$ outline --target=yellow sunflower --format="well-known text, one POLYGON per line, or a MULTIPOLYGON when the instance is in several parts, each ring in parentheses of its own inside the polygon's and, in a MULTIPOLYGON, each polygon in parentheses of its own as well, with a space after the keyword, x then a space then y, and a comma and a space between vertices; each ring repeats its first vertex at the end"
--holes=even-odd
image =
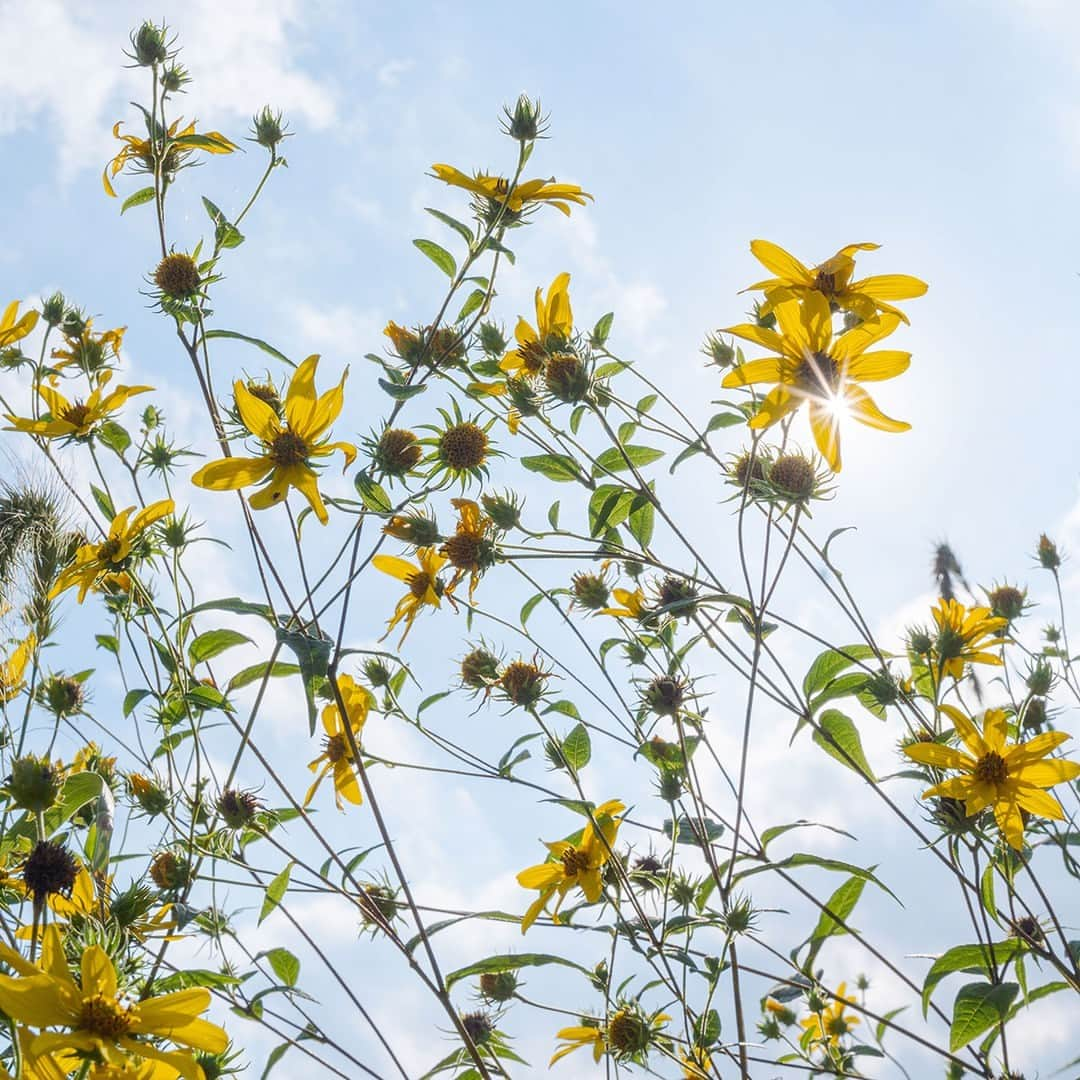
POLYGON ((36 310, 27 311, 20 319, 18 315, 19 301, 12 301, 5 309, 0 317, 0 349, 9 346, 29 335, 36 326, 39 315, 36 310))
POLYGON ((989 607, 977 607, 967 608, 957 600, 941 598, 931 613, 937 628, 937 635, 933 645, 941 673, 960 680, 966 663, 978 663, 1001 666, 1002 661, 999 656, 986 650, 1003 644, 1006 638, 998 633, 1009 625, 1006 618, 993 615, 989 607))
POLYGON ((448 538, 439 550, 439 554, 445 557, 454 569, 454 575, 444 589, 444 595, 452 596, 456 587, 465 576, 469 575, 469 600, 472 601, 478 583, 483 573, 493 565, 495 560, 495 547, 490 535, 494 529, 494 520, 481 512, 479 505, 473 500, 457 498, 451 500, 460 517, 454 535, 448 538))
POLYGON ((30 633, 12 652, 6 660, 0 661, 0 703, 11 701, 19 692, 25 681, 25 670, 36 646, 36 634, 30 633))
MULTIPOLYGON (((168 141, 162 168, 166 176, 172 176, 192 152, 199 151, 215 154, 232 153, 237 147, 227 137, 216 131, 197 133, 195 121, 180 129, 181 119, 177 119, 169 127, 166 134, 168 141)), ((128 163, 132 163, 136 172, 153 174, 155 170, 154 153, 149 138, 143 139, 133 135, 120 135, 121 121, 113 126, 113 136, 125 144, 106 166, 102 176, 103 186, 108 196, 117 197, 111 181, 128 163)))
POLYGON ((536 179, 517 184, 511 191, 509 182, 506 178, 478 172, 472 178, 454 167, 444 164, 434 164, 432 168, 436 177, 449 185, 459 187, 486 198, 499 202, 505 201, 509 212, 518 213, 528 204, 546 202, 570 217, 570 202, 581 206, 594 197, 575 184, 559 183, 552 180, 536 179))
MULTIPOLYGON (((354 759, 345 732, 343 719, 336 702, 322 708, 322 721, 326 735, 323 752, 309 764, 309 770, 319 773, 305 796, 304 807, 310 805, 323 779, 332 772, 336 807, 340 810, 344 809, 342 798, 355 805, 362 804, 362 794, 354 769, 354 759)), ((348 675, 338 676, 338 688, 346 707, 350 728, 358 740, 373 702, 372 694, 348 675)))
POLYGON ((100 583, 103 578, 109 578, 121 585, 125 576, 125 565, 139 536, 151 525, 174 511, 173 499, 165 499, 149 505, 131 517, 134 506, 126 508, 117 514, 110 525, 107 537, 103 542, 83 544, 76 550, 73 562, 61 572, 49 594, 50 600, 71 587, 78 586, 78 602, 82 603, 88 591, 100 583))
POLYGON ((113 961, 98 944, 82 951, 79 983, 70 974, 61 935, 55 924, 45 930, 40 966, 27 961, 20 953, 0 942, 0 958, 18 972, 17 976, 0 976, 0 1007, 15 1022, 37 1028, 60 1028, 65 1030, 43 1031, 29 1039, 26 1049, 30 1065, 44 1057, 74 1051, 95 1057, 101 1065, 121 1068, 132 1055, 169 1066, 187 1080, 204 1080, 204 1074, 191 1051, 224 1052, 229 1042, 223 1029, 201 1017, 212 1001, 209 989, 196 987, 138 1001, 120 991, 113 961), (167 1039, 183 1049, 166 1051, 149 1039, 167 1039))
POLYGON ((97 377, 95 386, 85 402, 79 400, 71 401, 47 385, 39 384, 37 390, 48 406, 49 416, 45 419, 19 418, 12 415, 4 415, 14 430, 46 438, 86 438, 96 425, 121 408, 130 397, 153 390, 151 386, 133 386, 119 385, 105 393, 113 372, 106 369, 97 377))
POLYGON ((810 1033, 813 1040, 827 1042, 833 1046, 837 1046, 841 1037, 847 1034, 853 1026, 860 1023, 860 1017, 845 1015, 845 1005, 855 1004, 856 998, 845 996, 846 983, 841 983, 837 989, 836 997, 818 1013, 814 1013, 800 1021, 800 1026, 810 1033))
POLYGON ((969 817, 991 806, 998 825, 1010 846, 1022 850, 1024 825, 1022 811, 1055 820, 1064 820, 1062 806, 1045 789, 1080 776, 1080 763, 1059 759, 1046 760, 1047 755, 1072 736, 1060 731, 1046 732, 1022 743, 1007 745, 1008 723, 1006 713, 1000 709, 989 709, 984 713, 981 734, 970 718, 953 706, 943 705, 942 710, 952 720, 956 734, 966 747, 966 752, 937 743, 916 743, 903 749, 907 756, 923 765, 959 771, 962 775, 948 779, 923 792, 922 798, 945 797, 962 800, 969 817))
POLYGON ((541 374, 545 366, 545 350, 552 344, 563 344, 570 338, 573 328, 572 312, 568 290, 570 279, 570 273, 561 273, 552 281, 545 298, 538 287, 535 295, 536 329, 523 318, 519 318, 515 331, 516 349, 507 353, 500 363, 500 367, 503 371, 533 376, 541 374))
POLYGON ((438 573, 448 560, 431 547, 421 547, 416 552, 419 565, 414 565, 401 558, 382 554, 374 556, 372 563, 379 570, 406 583, 409 591, 398 602, 382 640, 388 636, 400 621, 405 620, 405 629, 399 644, 403 644, 416 618, 424 606, 439 608, 441 604, 440 599, 445 590, 443 584, 438 578, 438 573))
MULTIPOLYGON (((99 332, 92 331, 92 320, 88 320, 80 333, 64 335, 65 348, 55 348, 50 356, 59 362, 52 366, 58 372, 69 366, 77 367, 88 376, 100 371, 110 362, 118 358, 127 327, 121 327, 99 332)), ((49 379, 54 385, 58 380, 54 373, 49 379)))
POLYGON ((618 816, 626 807, 620 800, 609 800, 593 810, 593 818, 599 826, 599 834, 591 820, 585 827, 577 844, 564 840, 545 844, 553 858, 524 870, 517 875, 517 881, 523 888, 539 890, 539 896, 529 907, 522 920, 522 933, 526 932, 547 905, 551 897, 557 893, 558 898, 552 917, 554 922, 559 923, 558 912, 567 894, 575 887, 580 887, 589 903, 597 902, 602 892, 601 869, 608 860, 621 820, 618 816))
POLYGON ((781 300, 774 305, 779 331, 747 323, 730 328, 726 332, 768 348, 777 354, 733 367, 722 382, 725 389, 772 383, 777 385, 763 398, 748 425, 756 429, 769 428, 807 401, 810 423, 818 448, 834 472, 840 470, 839 418, 846 413, 865 425, 894 433, 909 430, 911 425, 884 415, 859 383, 891 379, 908 369, 911 353, 894 350, 864 351, 896 329, 900 317, 888 312, 834 338, 829 303, 820 293, 808 292, 801 306, 794 298, 781 300))
POLYGON ((319 357, 313 354, 298 366, 290 381, 284 403, 285 423, 270 405, 250 392, 242 380, 234 383, 234 395, 239 416, 247 430, 263 444, 259 456, 223 458, 205 465, 193 475, 192 480, 198 486, 212 490, 234 490, 261 483, 269 477, 264 487, 249 497, 251 507, 260 510, 284 502, 291 487, 295 487, 306 499, 320 522, 326 524, 329 518, 319 490, 313 460, 341 451, 347 468, 356 457, 356 446, 347 442, 329 442, 324 436, 341 411, 346 371, 338 385, 320 396, 316 395, 314 379, 319 357))
POLYGON ((864 320, 872 319, 880 312, 893 314, 907 323, 909 318, 887 301, 912 299, 924 295, 928 287, 926 283, 909 275, 894 274, 873 276, 854 281, 855 252, 876 250, 881 246, 872 242, 847 245, 826 261, 812 268, 807 267, 783 248, 764 239, 751 242, 751 252, 775 277, 750 285, 746 291, 764 290, 766 298, 762 311, 769 312, 777 299, 791 294, 803 301, 811 291, 823 296, 833 309, 849 310, 864 320))

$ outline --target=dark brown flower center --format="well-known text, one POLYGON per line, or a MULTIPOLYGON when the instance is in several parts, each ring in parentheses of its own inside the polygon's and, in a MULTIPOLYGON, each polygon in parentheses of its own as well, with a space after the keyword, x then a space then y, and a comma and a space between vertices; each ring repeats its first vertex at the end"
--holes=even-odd
POLYGON ((830 300, 839 292, 839 282, 836 274, 823 269, 819 269, 816 274, 813 288, 824 295, 830 300))
POLYGON ((464 422, 447 429, 440 438, 439 453, 442 460, 449 467, 456 470, 465 470, 477 468, 486 461, 488 446, 488 437, 485 431, 475 423, 464 422))
POLYGON ((841 367, 829 354, 818 352, 805 357, 800 364, 795 380, 795 386, 806 395, 814 397, 832 398, 839 391, 842 379, 841 367))
POLYGON ((533 341, 519 347, 518 351, 522 361, 522 372, 533 377, 543 371, 546 363, 546 356, 542 345, 537 341, 533 341))
POLYGON ((1008 776, 1008 769, 1005 760, 995 752, 991 751, 978 760, 974 769, 974 775, 977 780, 988 783, 997 784, 1004 783, 1008 776))
POLYGON ((294 466, 306 461, 310 454, 310 450, 306 441, 292 431, 285 429, 275 436, 270 446, 268 455, 275 465, 284 466, 294 466))
POLYGON ((573 876, 587 871, 590 867, 590 861, 588 853, 576 848, 568 848, 561 856, 566 876, 573 876))
POLYGON ((411 595, 422 601, 431 585, 431 577, 427 572, 419 571, 409 577, 407 582, 411 595))
POLYGON ((349 757, 349 748, 343 734, 336 734, 326 738, 325 743, 325 756, 330 763, 334 764, 349 757))
POLYGON ((481 541, 476 537, 467 533, 457 533, 446 541, 442 548, 442 552, 454 567, 463 570, 479 570, 480 547, 481 541))
POLYGON ((59 418, 79 428, 83 427, 87 422, 91 414, 88 406, 81 402, 77 401, 66 409, 59 418))
POLYGON ((118 561, 117 557, 122 547, 122 542, 116 538, 110 538, 97 547, 97 557, 99 561, 113 563, 118 561))
POLYGON ((126 1034, 133 1020, 132 1010, 113 999, 100 994, 96 994, 83 1000, 78 1028, 104 1039, 115 1041, 126 1034))

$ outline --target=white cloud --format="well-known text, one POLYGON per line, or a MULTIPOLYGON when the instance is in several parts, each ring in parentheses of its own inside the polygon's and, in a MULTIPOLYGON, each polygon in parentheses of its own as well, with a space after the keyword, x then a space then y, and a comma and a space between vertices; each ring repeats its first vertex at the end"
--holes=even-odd
POLYGON ((379 84, 388 88, 395 88, 399 85, 402 76, 412 70, 415 65, 414 61, 405 59, 392 59, 381 66, 376 73, 376 78, 379 84))

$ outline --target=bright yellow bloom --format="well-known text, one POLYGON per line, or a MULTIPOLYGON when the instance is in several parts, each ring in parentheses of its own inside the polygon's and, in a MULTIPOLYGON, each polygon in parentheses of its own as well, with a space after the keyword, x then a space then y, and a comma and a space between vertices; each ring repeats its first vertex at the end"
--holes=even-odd
POLYGON ((213 490, 234 490, 263 482, 269 476, 266 486, 248 498, 249 504, 257 511, 284 502, 291 487, 295 487, 306 499, 321 523, 327 524, 328 514, 319 491, 312 460, 342 451, 346 469, 356 457, 356 446, 347 442, 330 442, 323 437, 343 407, 343 388, 348 372, 344 372, 338 386, 316 397, 314 379, 319 357, 313 354, 300 364, 292 376, 284 402, 285 422, 281 421, 271 406, 250 392, 241 380, 234 383, 234 393, 238 413, 246 429, 262 443, 262 451, 258 456, 224 458, 205 465, 193 475, 192 480, 198 486, 213 490))
POLYGON ((931 613, 938 631, 933 647, 942 674, 958 679, 962 677, 965 663, 980 663, 999 666, 1003 663, 1000 657, 986 650, 1004 643, 1006 639, 997 633, 1009 625, 1006 618, 992 615, 991 609, 984 607, 966 608, 959 600, 942 598, 931 613))
POLYGON ((928 287, 926 283, 909 275, 879 275, 853 281, 856 252, 876 250, 881 246, 870 242, 847 245, 826 261, 810 269, 787 251, 768 241, 756 240, 751 243, 751 251, 764 266, 777 276, 749 286, 746 291, 763 290, 767 298, 762 311, 770 311, 775 301, 787 294, 804 301, 808 293, 815 292, 824 297, 833 309, 849 310, 864 320, 873 319, 880 311, 895 315, 907 323, 907 316, 886 301, 911 299, 924 295, 928 287))
POLYGON ((13 425, 10 429, 48 438, 86 438, 97 424, 122 407, 131 396, 154 390, 149 386, 118 386, 104 394, 113 372, 106 370, 101 372, 92 391, 85 402, 77 399, 72 402, 47 385, 38 384, 38 392, 48 406, 50 416, 46 419, 19 418, 9 414, 4 417, 13 425))
POLYGON ((451 501, 460 514, 455 534, 447 539, 440 549, 439 554, 445 557, 454 568, 454 575, 443 591, 445 595, 452 596, 456 587, 465 576, 469 574, 469 598, 471 602, 481 576, 494 562, 494 545, 489 537, 494 528, 494 523, 491 518, 481 512, 479 505, 473 500, 456 498, 451 501))
POLYGON ((968 716, 952 706, 942 705, 942 709, 953 722, 956 732, 968 753, 937 743, 916 743, 903 749, 912 760, 935 768, 957 770, 963 775, 948 779, 923 792, 922 798, 946 797, 964 801, 968 817, 991 806, 998 825, 1010 846, 1022 850, 1024 825, 1021 810, 1053 820, 1062 820, 1065 814, 1056 799, 1043 790, 1080 776, 1080 763, 1059 759, 1045 760, 1049 754, 1072 736, 1060 731, 1046 732, 1022 743, 1007 745, 1008 721, 1004 710, 990 709, 984 713, 981 734, 968 716))
POLYGON ((406 595, 398 602, 383 639, 388 636, 400 621, 405 620, 405 630, 399 644, 403 644, 416 618, 424 606, 441 607, 440 597, 445 590, 437 575, 448 560, 431 547, 418 548, 416 553, 419 565, 412 564, 398 557, 380 554, 373 557, 372 563, 379 570, 406 583, 409 589, 406 595))
POLYGON ((526 932, 557 892, 558 898, 552 917, 555 923, 559 923, 558 912, 567 894, 575 887, 581 888, 588 903, 595 903, 603 892, 601 869, 608 860, 621 820, 618 816, 626 807, 620 800, 609 800, 593 810, 593 818, 599 827, 599 834, 592 820, 586 825, 577 844, 562 840, 546 844, 552 857, 547 862, 525 869, 517 875, 517 881, 523 888, 539 890, 540 894, 522 918, 522 933, 526 932))
POLYGON ((620 588, 613 588, 612 593, 619 606, 603 608, 596 613, 618 617, 640 619, 645 611, 645 597, 643 591, 640 587, 632 591, 620 588))
POLYGON ((505 202, 509 211, 519 213, 527 204, 546 202, 558 209, 567 216, 571 214, 570 203, 585 205, 586 200, 592 200, 593 196, 574 184, 558 183, 552 180, 536 179, 517 184, 511 191, 509 181, 505 178, 483 173, 470 177, 454 167, 444 164, 434 164, 432 168, 436 177, 450 185, 459 187, 486 198, 499 202, 505 202))
POLYGON ((500 368, 509 373, 517 373, 533 376, 540 374, 545 367, 545 350, 551 346, 564 344, 570 338, 573 328, 573 319, 568 290, 570 273, 561 273, 553 281, 544 299, 541 288, 537 288, 535 296, 536 328, 520 317, 514 332, 518 347, 506 355, 500 363, 500 368))
MULTIPOLYGON (((115 328, 97 333, 92 330, 92 320, 87 320, 85 327, 79 335, 65 335, 65 348, 55 348, 51 354, 52 358, 59 361, 54 367, 57 372, 68 366, 77 367, 89 377, 100 371, 111 361, 118 358, 126 327, 115 328)), ((51 375, 51 383, 56 384, 56 375, 51 375)))
POLYGON ((149 505, 131 517, 134 506, 124 509, 113 519, 106 539, 100 543, 87 543, 77 548, 73 563, 62 571, 49 594, 51 599, 72 586, 79 586, 78 602, 82 604, 88 590, 106 581, 124 577, 125 565, 139 536, 151 525, 174 511, 173 499, 165 499, 149 505))
POLYGON ((26 681, 24 677, 26 667, 34 651, 37 641, 35 634, 30 633, 13 651, 7 659, 0 661, 0 703, 6 703, 16 696, 26 681))
POLYGON ((68 970, 61 933, 54 924, 45 930, 40 966, 30 963, 12 948, 0 943, 0 957, 19 974, 15 976, 0 976, 0 1006, 15 1022, 37 1028, 59 1027, 67 1030, 41 1032, 28 1041, 27 1056, 32 1063, 46 1056, 73 1051, 96 1056, 101 1064, 121 1068, 131 1055, 165 1064, 188 1080, 205 1080, 191 1050, 220 1053, 229 1045, 225 1031, 200 1016, 210 1006, 211 996, 207 988, 193 988, 137 1001, 119 991, 116 969, 107 953, 97 944, 83 950, 80 968, 80 983, 75 981, 68 970), (165 1038, 185 1049, 166 1052, 148 1039, 165 1038))
POLYGON ((19 305, 19 301, 12 301, 6 308, 0 318, 0 349, 9 346, 29 335, 37 324, 39 313, 35 310, 27 311, 21 318, 17 318, 19 305))
MULTIPOLYGON (((323 779, 332 772, 336 807, 343 811, 342 798, 355 805, 362 804, 362 795, 354 769, 354 758, 346 736, 343 719, 336 703, 330 703, 322 709, 322 721, 326 735, 323 753, 309 764, 309 770, 319 772, 304 800, 305 807, 310 804, 323 779)), ((374 702, 370 692, 347 675, 340 675, 337 681, 339 691, 345 704, 350 728, 357 740, 374 702)))
MULTIPOLYGON (((228 138, 216 131, 196 133, 194 121, 180 131, 181 119, 177 119, 169 127, 167 132, 168 144, 162 165, 162 172, 170 178, 190 154, 196 151, 202 151, 214 154, 232 153, 237 147, 228 138)), ((104 189, 109 196, 116 197, 116 193, 110 181, 131 161, 134 165, 134 171, 153 175, 155 168, 153 150, 149 138, 143 139, 133 135, 120 135, 121 122, 117 122, 113 129, 113 136, 125 144, 107 165, 102 175, 104 189)))
POLYGON ((829 303, 820 293, 808 292, 802 305, 789 297, 773 305, 780 332, 748 323, 729 328, 726 332, 768 348, 777 354, 734 367, 722 381, 725 389, 765 383, 778 384, 763 398, 748 425, 756 429, 769 428, 807 401, 810 421, 817 447, 834 472, 840 470, 839 417, 846 412, 865 425, 894 433, 909 430, 911 425, 884 415, 859 383, 893 378, 908 369, 911 354, 893 349, 865 353, 866 349, 893 332, 899 323, 898 315, 886 313, 834 338, 829 303))
POLYGON ((834 1046, 839 1045, 840 1038, 848 1033, 851 1027, 861 1022, 859 1017, 845 1015, 844 1010, 846 1004, 855 1004, 855 997, 845 997, 846 983, 841 983, 837 989, 836 997, 819 1013, 815 1013, 800 1021, 800 1026, 810 1032, 815 1040, 825 1041, 834 1046))
POLYGON ((596 1026, 578 1025, 570 1026, 557 1031, 556 1038, 564 1041, 564 1045, 558 1047, 555 1053, 550 1060, 549 1067, 568 1054, 584 1047, 591 1048, 594 1062, 598 1063, 605 1052, 604 1032, 598 1021, 596 1026))

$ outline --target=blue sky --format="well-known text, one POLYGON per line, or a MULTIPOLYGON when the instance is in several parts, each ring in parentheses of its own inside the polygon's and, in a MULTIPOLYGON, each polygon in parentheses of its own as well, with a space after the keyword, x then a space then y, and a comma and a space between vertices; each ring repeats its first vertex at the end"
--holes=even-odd
MULTIPOLYGON (((896 338, 915 355, 910 372, 875 395, 886 412, 912 421, 905 437, 849 430, 837 501, 815 514, 819 531, 856 522, 860 531, 840 541, 850 582, 868 597, 872 622, 892 631, 916 616, 912 601, 925 596, 931 543, 947 536, 973 582, 1018 578, 1042 598, 1030 555, 1041 530, 1080 543, 1076 358, 1080 165, 1080 13, 1073 4, 1011 0, 901 4, 559 4, 516 10, 503 5, 193 2, 162 12, 178 33, 194 78, 184 113, 237 138, 263 103, 284 109, 294 132, 282 169, 245 229, 251 240, 232 255, 215 303, 222 325, 264 336, 294 358, 321 351, 327 375, 350 363, 353 389, 372 386, 363 354, 381 349, 384 322, 418 323, 438 303, 441 278, 408 242, 421 235, 444 241, 423 206, 463 212, 465 201, 424 175, 432 162, 505 169, 514 147, 497 132, 497 110, 523 90, 539 96, 551 114, 551 139, 538 147, 530 170, 581 183, 597 201, 568 221, 548 212, 515 239, 519 263, 502 277, 499 314, 507 325, 530 306, 533 288, 568 269, 581 325, 615 309, 614 344, 678 397, 694 402, 721 395, 699 349, 706 332, 740 321, 749 301, 737 291, 762 275, 747 246, 757 236, 778 242, 812 264, 853 240, 884 244, 860 264, 869 272, 912 272, 931 285, 896 338)), ((135 3, 82 4, 0 2, 0 136, 4 150, 5 242, 0 253, 0 301, 61 289, 108 325, 126 324, 131 372, 160 388, 166 409, 191 442, 207 435, 167 329, 138 294, 155 256, 147 207, 125 214, 100 191, 99 171, 114 151, 111 124, 137 120, 127 101, 142 91, 138 74, 120 67, 127 33, 147 12, 135 3)), ((514 903, 511 868, 536 846, 488 823, 473 791, 452 792, 453 814, 487 846, 475 879, 427 827, 400 826, 452 901, 514 903), (501 885, 477 890, 484 873, 501 873, 501 885)), ((243 201, 262 163, 252 151, 188 174, 173 211, 176 244, 193 243, 204 227, 200 193, 228 209, 243 201)), ((711 506, 696 504, 723 557, 731 532, 719 489, 711 506)), ((361 434, 378 418, 383 402, 356 395, 348 419, 361 434)), ((797 614, 831 623, 816 599, 793 586, 785 600, 797 614)), ((274 731, 283 755, 305 755, 283 706, 274 731)), ((417 813, 433 821, 447 810, 429 790, 417 795, 417 813)), ((826 770, 830 809, 856 792, 826 770)), ((520 1033, 532 1060, 544 1059, 548 1033, 520 1033)), ((258 354, 222 351, 222 363, 259 369, 258 354)), ((413 645, 438 648, 445 630, 419 627, 413 645)), ((536 514, 561 492, 535 486, 529 501, 536 514)), ((234 592, 226 568, 213 566, 208 580, 234 592)), ((787 735, 762 753, 781 766, 787 735)), ((372 585, 379 617, 394 593, 372 585)), ((584 1063, 565 1063, 564 1076, 590 1075, 584 1063)), ((219 502, 192 496, 204 518, 219 502)), ((873 817, 881 843, 901 844, 873 817)), ((766 789, 761 802, 783 804, 782 792, 766 789)), ((1062 1059, 1051 1039, 1043 1068, 1062 1059)), ((547 815, 544 836, 557 835, 557 815, 547 815)), ((819 775, 807 761, 807 791, 819 775)), ((932 880, 911 887, 932 896, 932 880)), ((695 497, 689 479, 675 492, 695 497)))

